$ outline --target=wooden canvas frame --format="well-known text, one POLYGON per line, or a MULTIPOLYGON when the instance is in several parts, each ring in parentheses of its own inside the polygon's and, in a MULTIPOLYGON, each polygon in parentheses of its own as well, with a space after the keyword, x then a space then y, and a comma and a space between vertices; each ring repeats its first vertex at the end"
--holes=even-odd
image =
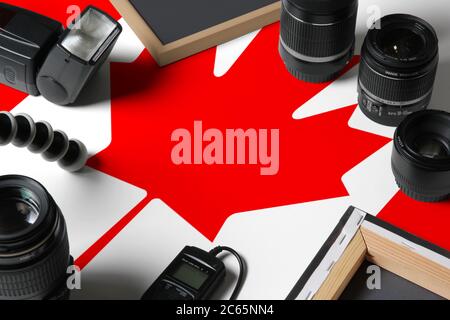
POLYGON ((426 242, 392 226, 372 216, 367 215, 358 209, 350 208, 346 215, 300 280, 290 295, 289 299, 335 300, 339 298, 365 260, 375 264, 382 268, 395 274, 446 299, 450 299, 450 263, 449 252, 426 242))
POLYGON ((250 32, 254 31, 279 20, 281 7, 281 2, 277 2, 262 8, 212 27, 168 44, 163 44, 128 0, 110 0, 115 7, 124 18, 149 51, 160 66, 166 65, 182 59, 207 49, 239 37, 250 32))

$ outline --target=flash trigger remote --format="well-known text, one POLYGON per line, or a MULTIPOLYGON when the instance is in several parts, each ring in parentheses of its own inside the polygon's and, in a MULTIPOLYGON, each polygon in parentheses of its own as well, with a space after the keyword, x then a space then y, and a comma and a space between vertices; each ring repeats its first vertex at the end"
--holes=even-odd
POLYGON ((186 246, 182 251, 148 290, 141 299, 144 300, 205 300, 210 298, 211 296, 223 282, 225 277, 226 271, 224 263, 214 255, 198 248, 186 246))

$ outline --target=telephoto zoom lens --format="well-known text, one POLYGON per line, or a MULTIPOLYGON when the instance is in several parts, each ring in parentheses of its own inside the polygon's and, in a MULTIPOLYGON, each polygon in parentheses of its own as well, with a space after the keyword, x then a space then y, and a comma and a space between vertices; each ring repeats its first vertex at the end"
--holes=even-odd
POLYGON ((359 72, 358 90, 359 94, 359 106, 364 114, 372 120, 378 123, 389 126, 398 126, 405 117, 414 112, 426 109, 430 103, 439 59, 438 39, 432 26, 425 21, 415 16, 400 14, 396 14, 384 17, 376 23, 366 36, 361 52, 361 62, 359 72))
POLYGON ((0 180, 0 300, 60 300, 67 299, 70 294, 66 284, 67 278, 67 268, 73 263, 69 253, 69 244, 65 221, 60 210, 52 198, 42 185, 32 179, 21 176, 2 176, 0 180))
POLYGON ((353 57, 355 41, 355 30, 358 6, 358 0, 282 0, 281 26, 279 52, 289 72, 297 78, 304 81, 315 83, 327 82, 338 77, 341 72, 353 57))
POLYGON ((425 110, 413 114, 407 117, 399 126, 396 131, 394 141, 394 146, 392 158, 392 167, 397 183, 402 191, 410 197, 416 200, 424 202, 434 202, 443 201, 449 198, 450 194, 450 113, 441 111, 425 110))

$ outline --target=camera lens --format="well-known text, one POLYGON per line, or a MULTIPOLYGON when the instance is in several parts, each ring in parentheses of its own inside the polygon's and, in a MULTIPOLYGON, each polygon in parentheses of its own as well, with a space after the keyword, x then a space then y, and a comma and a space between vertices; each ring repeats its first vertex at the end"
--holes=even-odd
POLYGON ((39 209, 36 202, 36 196, 26 189, 22 188, 13 188, 4 191, 0 195, 0 207, 2 212, 0 216, 0 234, 5 235, 3 236, 14 234, 26 229, 35 223, 39 214, 39 209))
POLYGON ((384 17, 379 21, 375 23, 373 28, 369 31, 362 47, 358 86, 359 98, 359 106, 364 114, 377 123, 390 126, 397 126, 410 114, 427 108, 431 99, 438 63, 438 40, 435 32, 431 25, 419 18, 410 15, 397 14, 384 17))
POLYGON ((68 237, 65 222, 60 210, 44 187, 37 182, 29 178, 21 176, 2 176, 0 180, 0 300, 26 300, 49 299, 64 299, 68 297, 69 292, 66 285, 67 269, 72 261, 69 252, 68 237))
POLYGON ((439 111, 428 110, 415 113, 407 117, 399 126, 395 134, 394 143, 394 148, 392 158, 392 167, 397 183, 402 191, 409 196, 419 201, 430 202, 434 202, 446 200, 450 194, 450 113, 439 111))
POLYGON ((300 80, 316 83, 325 82, 337 78, 353 56, 355 39, 355 30, 358 6, 358 0, 282 0, 281 27, 280 43, 279 48, 281 57, 290 73, 300 80))

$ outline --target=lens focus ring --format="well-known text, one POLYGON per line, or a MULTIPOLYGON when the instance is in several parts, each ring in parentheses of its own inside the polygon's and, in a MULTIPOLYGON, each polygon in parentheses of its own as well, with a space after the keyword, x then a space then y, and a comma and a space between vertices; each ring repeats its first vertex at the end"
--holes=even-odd
POLYGON ((434 84, 437 65, 428 73, 419 77, 408 79, 397 79, 383 75, 372 69, 363 58, 361 61, 359 72, 359 80, 364 90, 377 100, 384 103, 390 103, 401 102, 402 104, 418 102, 416 100, 421 100, 426 96, 431 93, 434 84))
POLYGON ((69 243, 66 233, 63 240, 59 243, 58 248, 44 259, 38 263, 25 268, 8 271, 3 270, 0 274, 0 299, 40 299, 47 298, 43 294, 47 295, 56 289, 54 285, 61 285, 61 281, 65 280, 68 264, 69 266, 69 243))
POLYGON ((392 169, 398 186, 403 193, 409 197, 422 202, 431 202, 429 203, 440 202, 446 200, 449 196, 448 194, 434 195, 429 195, 429 190, 422 186, 413 184, 412 182, 407 179, 395 165, 396 164, 392 163, 392 169))
POLYGON ((301 21, 300 19, 296 18, 288 10, 283 2, 281 18, 281 39, 288 48, 304 56, 311 57, 331 57, 342 54, 349 50, 353 42, 354 36, 354 32, 356 21, 356 12, 344 20, 334 23, 326 25, 319 25, 301 21))

